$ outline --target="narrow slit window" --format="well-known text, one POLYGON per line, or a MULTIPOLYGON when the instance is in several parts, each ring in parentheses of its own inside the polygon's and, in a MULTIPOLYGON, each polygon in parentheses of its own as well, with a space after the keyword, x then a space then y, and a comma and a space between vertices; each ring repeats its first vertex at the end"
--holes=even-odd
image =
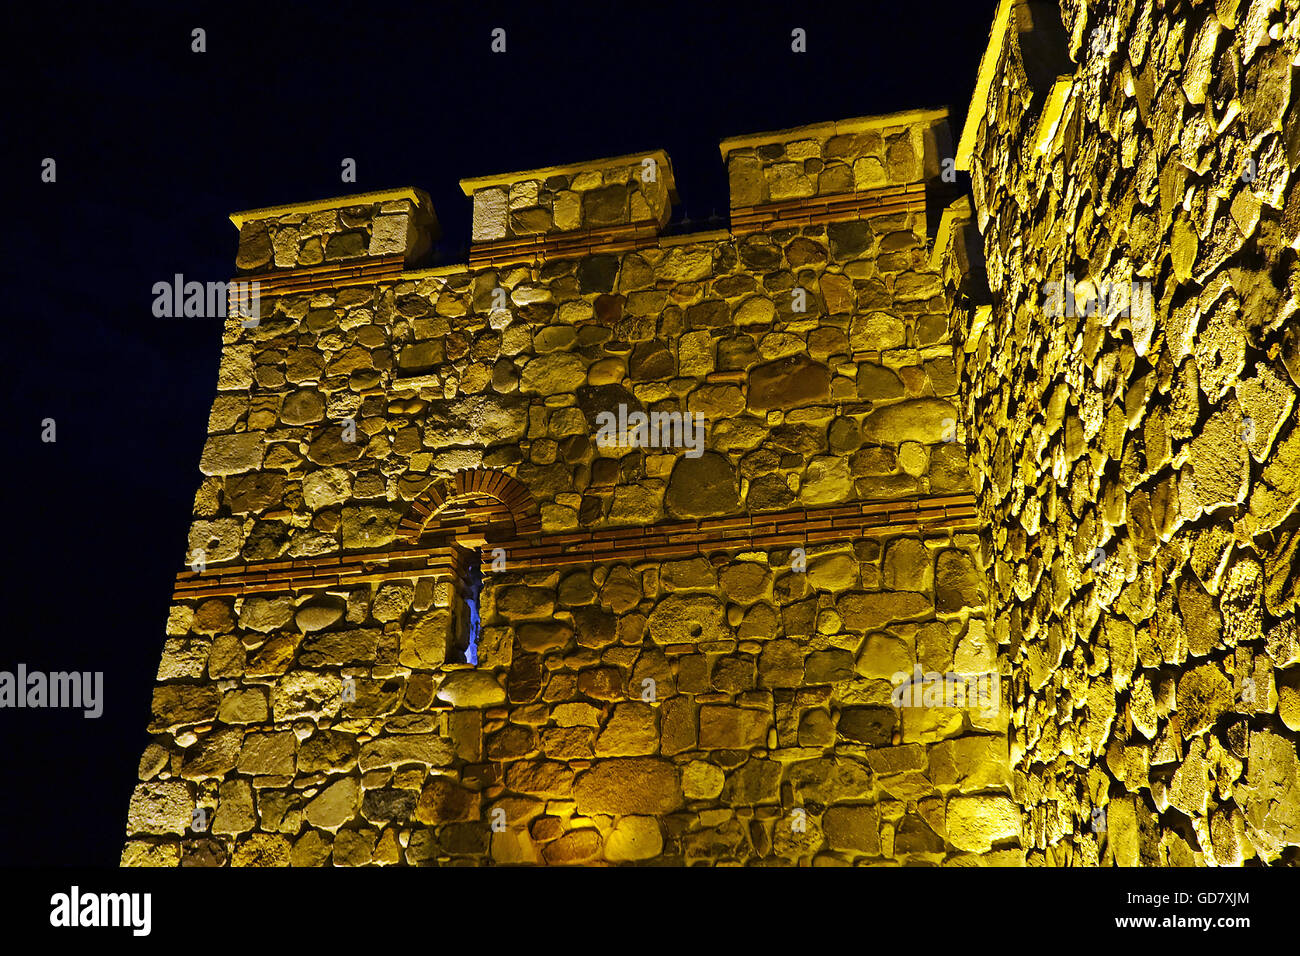
POLYGON ((480 595, 482 584, 481 554, 478 546, 457 542, 454 549, 454 567, 446 660, 450 662, 464 662, 476 667, 478 661, 478 647, 481 635, 480 608, 480 595))
POLYGON ((466 629, 465 640, 465 662, 476 667, 478 662, 478 646, 481 634, 481 625, 479 609, 479 601, 482 584, 481 556, 478 548, 471 549, 465 577, 466 590, 464 600, 466 629))

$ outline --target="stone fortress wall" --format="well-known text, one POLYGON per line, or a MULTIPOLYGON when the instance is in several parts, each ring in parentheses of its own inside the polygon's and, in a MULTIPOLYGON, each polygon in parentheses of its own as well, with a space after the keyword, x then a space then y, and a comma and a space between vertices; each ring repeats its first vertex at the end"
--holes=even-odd
POLYGON ((1299 18, 1293 3, 1000 3, 965 130, 955 143, 943 111, 917 111, 728 139, 721 144, 732 187, 729 228, 678 236, 665 229, 677 194, 670 158, 659 152, 461 181, 474 203, 469 262, 425 268, 439 225, 424 193, 408 188, 238 214, 238 278, 258 280, 263 310, 256 324, 229 317, 192 528, 176 587, 122 863, 127 865, 438 865, 594 863, 788 865, 1218 864, 1293 861, 1300 841, 1300 677, 1294 568, 1300 536, 1300 337, 1295 307, 1300 132, 1291 103, 1299 18), (996 708, 937 695, 900 708, 898 674, 998 675, 996 708), (702 417, 702 445, 600 442, 602 423, 619 410, 689 426, 702 417), (954 170, 970 171, 972 198, 957 198, 954 170))
POLYGON ((1300 836, 1300 646, 1297 626, 1300 471, 1300 265, 1300 104, 1300 5, 1293 0, 1182 2, 1002 3, 957 159, 971 174, 973 204, 950 210, 946 273, 950 287, 966 286, 953 317, 963 417, 970 425, 972 475, 992 540, 992 619, 1012 677, 1010 745, 1016 800, 1025 809, 1025 847, 1029 863, 1191 866, 1296 861, 1300 836), (1074 276, 1074 309, 1051 301, 1066 276, 1074 276))
POLYGON ((410 190, 237 215, 240 278, 258 277, 264 313, 253 327, 230 317, 188 553, 204 550, 206 567, 179 576, 124 862, 161 864, 796 863, 1019 861, 1019 815, 1011 801, 1002 707, 894 707, 895 675, 996 672, 967 464, 958 436, 948 302, 927 251, 927 191, 952 143, 942 111, 825 124, 724 142, 734 201, 730 230, 664 237, 675 188, 669 157, 656 153, 463 181, 474 207, 474 244, 467 265, 413 269, 437 224, 424 195, 410 190), (702 417, 701 447, 599 447, 599 415, 622 411, 702 417), (476 599, 481 625, 471 666, 464 608, 476 599))

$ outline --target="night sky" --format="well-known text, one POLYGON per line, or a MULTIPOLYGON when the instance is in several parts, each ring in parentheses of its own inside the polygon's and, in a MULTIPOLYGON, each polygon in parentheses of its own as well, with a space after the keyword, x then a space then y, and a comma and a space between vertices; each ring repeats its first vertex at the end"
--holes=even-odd
POLYGON ((718 142, 728 136, 910 108, 949 106, 958 134, 996 5, 993 0, 825 4, 607 2, 600 4, 289 4, 26 4, 8 9, 4 63, 5 300, 3 501, 5 521, 0 670, 103 671, 104 714, 95 720, 72 711, 1 709, 0 864, 117 864, 147 723, 174 575, 181 569, 218 362, 222 319, 154 318, 152 286, 177 274, 206 283, 233 277, 237 232, 227 217, 233 211, 403 186, 426 189, 443 226, 439 263, 463 262, 471 209, 456 183, 462 178, 663 148, 671 157, 682 202, 674 217, 725 215, 729 199, 718 142), (489 52, 492 28, 507 30, 507 53, 489 52), (789 51, 794 27, 807 30, 808 53, 789 51), (344 157, 357 160, 357 183, 339 182, 344 157), (191 53, 193 28, 205 28, 207 53, 191 53), (57 182, 40 181, 45 157, 57 160, 57 182), (56 442, 40 440, 46 418, 56 422, 56 442))

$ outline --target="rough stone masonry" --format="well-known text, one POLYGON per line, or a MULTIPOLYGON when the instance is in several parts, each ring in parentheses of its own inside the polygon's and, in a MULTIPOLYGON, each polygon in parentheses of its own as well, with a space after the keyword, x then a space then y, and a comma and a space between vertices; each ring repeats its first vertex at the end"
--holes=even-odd
POLYGON ((1024 810, 1024 845, 1029 863, 1173 866, 1300 862, 1300 763, 1300 635, 1297 631, 1300 465, 1297 393, 1300 389, 1300 115, 1300 4, 1293 0, 1067 3, 1002 3, 956 160, 971 176, 973 204, 952 206, 939 257, 957 301, 952 324, 963 419, 969 423, 971 472, 989 534, 991 620, 1012 681, 1010 744, 1015 800, 1024 810), (1080 306, 1104 288, 1146 286, 1152 309, 1085 308, 1054 315, 1044 307, 1043 287, 1072 275, 1080 306))
POLYGON ((677 187, 662 151, 468 180, 474 239, 467 264, 424 268, 438 225, 424 193, 405 189, 240 213, 237 271, 263 290, 259 323, 228 319, 192 527, 168 620, 147 748, 129 810, 124 865, 1011 865, 1295 863, 1300 842, 1300 650, 1295 622, 1300 485, 1299 193, 1300 130, 1291 101, 1300 40, 1296 3, 1001 4, 963 136, 953 144, 943 110, 861 118, 723 141, 732 192, 729 229, 681 234, 667 228, 677 187), (596 440, 598 417, 702 416, 705 450, 596 440), (897 691, 910 675, 999 681, 1000 707, 897 691), (1106 287, 1150 283, 1153 309, 1120 309, 1106 287), (1056 315, 1042 290, 1068 276, 1079 307, 1056 315), (973 202, 951 192, 952 167, 970 170, 973 202))

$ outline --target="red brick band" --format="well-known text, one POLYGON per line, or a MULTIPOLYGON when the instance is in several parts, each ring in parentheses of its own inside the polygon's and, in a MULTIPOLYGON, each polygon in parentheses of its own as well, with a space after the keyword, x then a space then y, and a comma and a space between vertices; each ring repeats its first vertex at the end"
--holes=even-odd
POLYGON ((404 255, 398 254, 343 263, 288 269, 277 272, 239 275, 232 282, 245 283, 257 282, 259 297, 266 298, 359 285, 369 285, 398 278, 406 267, 404 255))
POLYGON ((639 222, 600 228, 592 228, 557 234, 542 234, 521 238, 476 242, 471 247, 468 259, 470 266, 492 266, 510 263, 538 261, 550 258, 583 257, 596 254, 619 253, 657 245, 660 224, 652 219, 639 222))
POLYGON ((924 183, 859 192, 732 208, 731 232, 738 235, 784 227, 819 224, 912 212, 924 212, 926 200, 924 183))
MULTIPOLYGON (((538 570, 602 562, 673 558, 723 551, 801 547, 894 533, 976 529, 980 527, 973 494, 961 494, 880 502, 856 503, 833 507, 547 535, 538 539, 491 540, 482 548, 483 568, 489 571, 495 548, 504 550, 509 571, 538 570)), ((313 590, 393 579, 450 578, 458 566, 458 548, 453 542, 455 534, 468 529, 468 521, 463 518, 438 526, 439 542, 426 547, 402 548, 380 553, 366 553, 225 566, 178 574, 173 598, 178 600, 273 591, 313 590)))

